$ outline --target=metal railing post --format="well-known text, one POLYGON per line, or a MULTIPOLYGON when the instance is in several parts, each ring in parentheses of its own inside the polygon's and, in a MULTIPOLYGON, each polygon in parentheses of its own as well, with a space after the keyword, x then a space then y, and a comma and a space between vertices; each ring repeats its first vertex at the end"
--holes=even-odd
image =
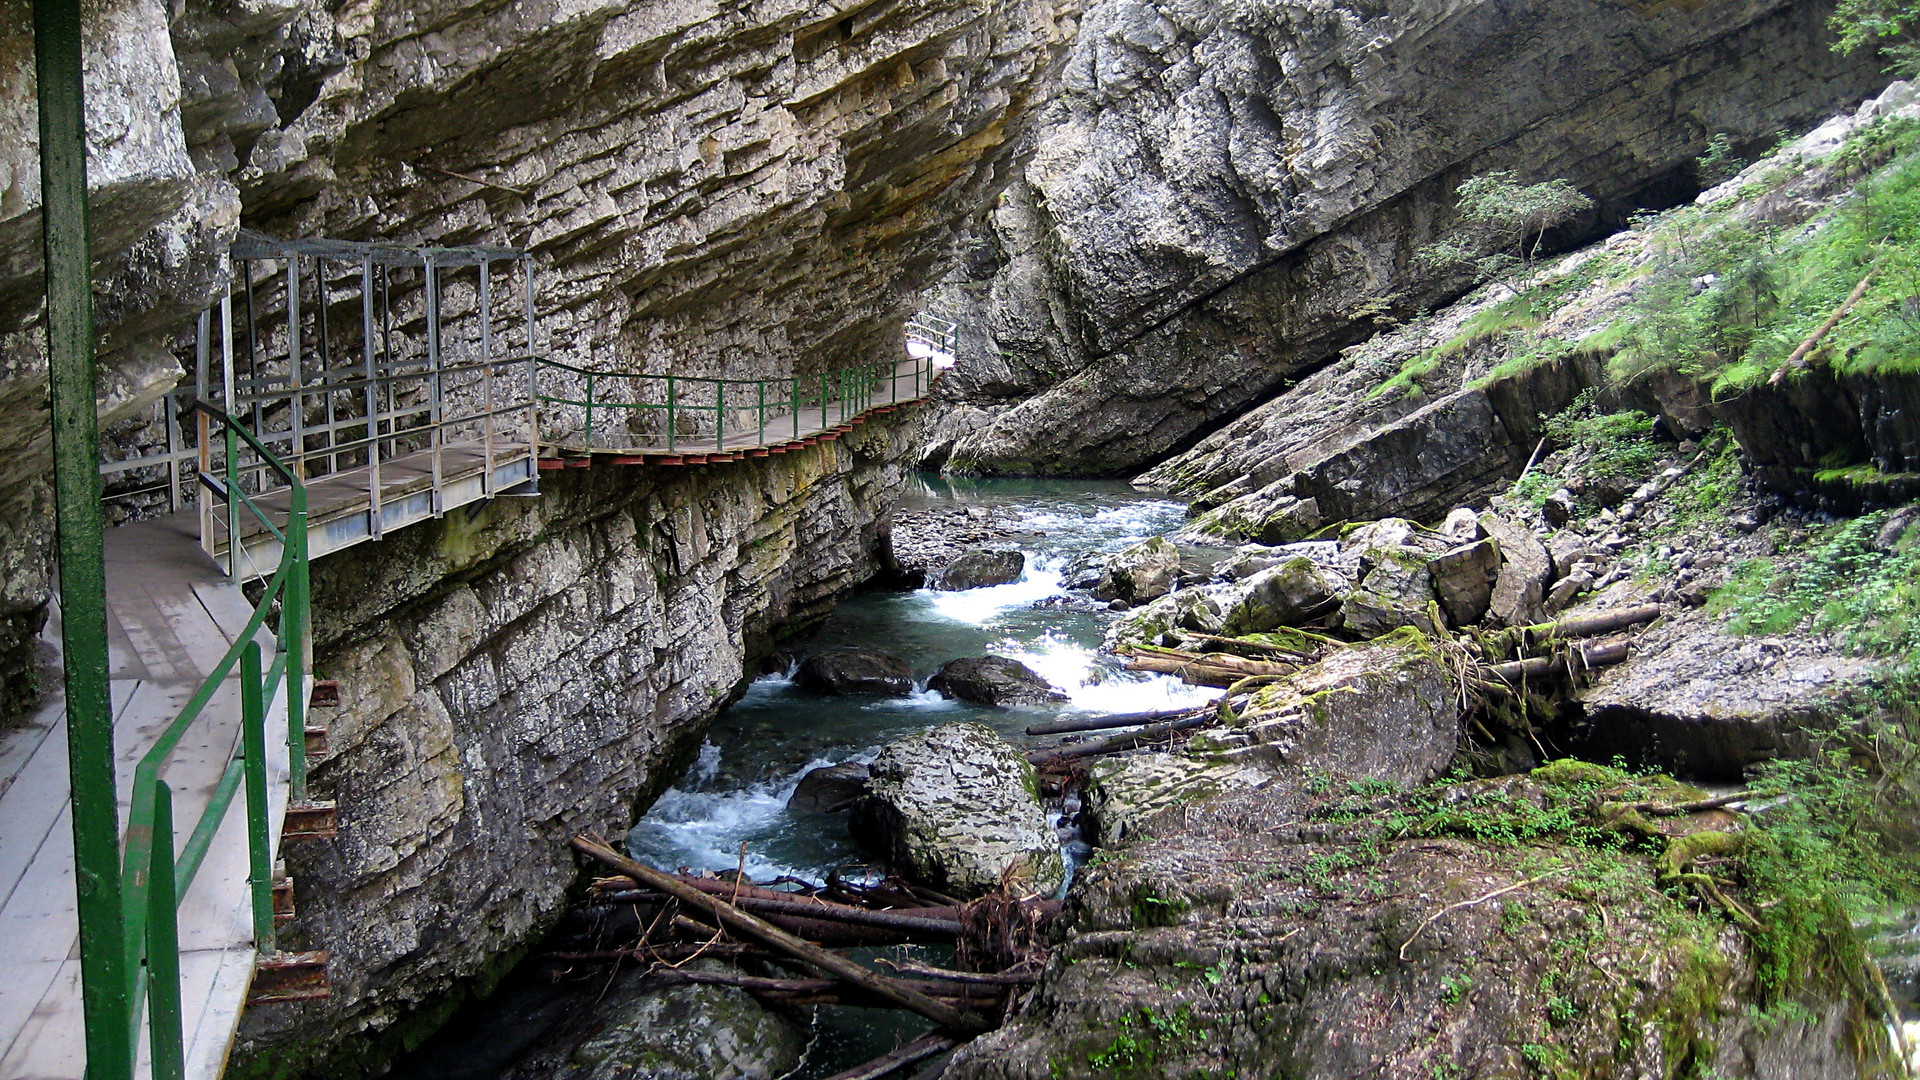
POLYGON ((800 420, 800 379, 797 375, 792 377, 791 409, 794 439, 799 440, 801 427, 800 420))
POLYGON ((375 342, 374 297, 374 274, 371 256, 363 255, 361 264, 362 322, 364 357, 366 428, 369 501, 369 537, 376 540, 383 536, 381 496, 381 459, 379 429, 378 362, 375 342))
POLYGON ((756 381, 758 401, 759 422, 758 427, 758 442, 764 446, 766 439, 766 379, 756 381))
POLYGON ((236 583, 240 581, 240 564, 241 540, 239 532, 239 497, 240 473, 238 465, 238 440, 231 424, 223 425, 226 460, 225 466, 226 482, 225 500, 227 513, 226 518, 226 527, 228 546, 228 575, 236 583))
POLYGON ((677 441, 676 394, 676 381, 674 376, 668 375, 666 379, 667 391, 666 414, 667 440, 667 448, 671 453, 676 449, 677 441))
POLYGON ((585 449, 591 454, 593 442, 593 409, 595 382, 595 376, 591 373, 586 376, 585 417, 585 449))
POLYGON ((524 275, 524 315, 526 322, 526 340, 528 359, 528 444, 530 452, 537 454, 539 443, 538 407, 539 401, 537 376, 536 347, 536 316, 534 296, 534 271, 531 257, 523 257, 521 261, 524 275))
POLYGON ((268 830, 268 809, 261 651, 257 640, 248 642, 241 656, 242 743, 244 764, 247 829, 249 841, 249 880, 256 947, 264 953, 272 950, 274 933, 271 892, 271 852, 268 830))
POLYGON ((439 278, 435 258, 431 253, 423 252, 429 374, 429 405, 431 460, 431 512, 436 518, 444 513, 443 466, 442 458, 443 436, 441 426, 443 414, 443 388, 441 344, 439 278))
POLYGON ((311 662, 310 582, 308 564, 308 510, 306 489, 300 484, 290 489, 290 508, 286 531, 286 543, 294 553, 281 617, 280 636, 287 661, 283 670, 288 728, 290 801, 301 802, 307 799, 306 726, 306 678, 311 662))
POLYGON ((484 402, 485 414, 483 444, 484 471, 482 481, 482 493, 490 497, 494 492, 495 429, 494 410, 494 378, 492 348, 490 261, 483 256, 480 260, 480 283, 481 358, 484 387, 484 402))
POLYGON ((715 380, 716 394, 716 428, 715 437, 717 450, 724 453, 725 419, 724 411, 725 393, 725 379, 715 380))
MULTIPOLYGON (((301 340, 299 255, 293 254, 286 259, 286 293, 289 359, 290 451, 290 464, 297 475, 304 480, 307 475, 304 466, 305 447, 304 434, 303 382, 301 340)), ((255 394, 265 394, 263 381, 256 371, 255 394)), ((257 437, 265 437, 265 431, 256 424, 255 433, 257 437)))
POLYGON ((122 896, 105 601, 102 488, 99 472, 90 235, 88 213, 80 0, 40 0, 32 5, 38 102, 50 405, 72 821, 88 1080, 120 1080, 133 1076, 134 1021, 122 896))
POLYGON ((174 857, 175 849, 171 789, 165 781, 158 781, 153 790, 152 839, 147 870, 146 940, 150 1053, 153 1080, 183 1080, 185 1071, 177 915, 178 905, 174 857))

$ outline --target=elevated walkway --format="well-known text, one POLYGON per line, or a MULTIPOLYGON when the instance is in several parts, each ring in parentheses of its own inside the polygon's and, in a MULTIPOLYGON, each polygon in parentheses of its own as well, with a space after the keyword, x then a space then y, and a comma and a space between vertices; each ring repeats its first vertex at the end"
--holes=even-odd
MULTIPOLYGON (((0 743, 0 1076, 13 1080, 74 1080, 84 1074, 86 1040, 81 1006, 73 837, 68 792, 68 743, 63 696, 55 692, 32 719, 0 743)), ((249 626, 254 606, 200 549, 194 517, 175 515, 108 530, 106 541, 111 693, 114 721, 117 796, 123 821, 132 817, 134 767, 182 712, 249 626)), ((178 907, 179 985, 186 1077, 219 1076, 254 974, 256 943, 249 885, 250 857, 245 813, 219 816, 201 862, 178 907)), ((217 680, 202 716, 159 773, 172 790, 175 820, 196 823, 212 803, 241 747, 241 673, 236 667, 217 680)), ((289 795, 289 758, 286 740, 266 740, 266 836, 280 837, 289 795)), ((287 698, 273 694, 264 720, 267 730, 287 730, 287 698)), ((152 1076, 151 1041, 140 1039, 137 1075, 152 1076)), ((275 638, 262 627, 250 636, 271 656, 275 638)), ((174 839, 174 858, 184 855, 191 834, 183 828, 174 839)), ((59 640, 57 615, 45 638, 59 640)))

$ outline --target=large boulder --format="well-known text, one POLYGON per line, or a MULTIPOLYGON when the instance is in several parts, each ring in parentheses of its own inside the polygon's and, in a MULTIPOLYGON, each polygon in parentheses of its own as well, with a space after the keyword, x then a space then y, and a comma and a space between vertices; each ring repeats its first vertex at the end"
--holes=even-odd
POLYGON ((932 577, 928 587, 942 591, 956 591, 1012 583, 1019 579, 1025 568, 1025 555, 1019 551, 1002 549, 983 550, 965 552, 932 577))
MULTIPOLYGON (((502 1080, 768 1080, 788 1074, 800 1064, 807 1046, 806 1028, 783 1014, 765 1007, 743 989, 709 985, 662 986, 648 983, 643 971, 628 971, 590 1008, 577 1009, 546 1041, 502 1075, 502 1080)), ((714 961, 702 961, 698 970, 739 972, 714 961)))
POLYGON ((1025 664, 1007 657, 989 655, 984 657, 956 659, 943 666, 929 682, 930 687, 947 697, 987 706, 1036 705, 1063 702, 1069 699, 1025 664))
POLYGON ((964 899, 986 895, 1006 880, 1020 893, 1051 893, 1063 882, 1064 869, 1057 841, 1039 801, 1034 770, 1021 753, 981 724, 958 722, 927 730, 886 746, 872 765, 868 794, 855 805, 851 826, 856 837, 887 855, 894 868, 931 887, 964 899))
POLYGON ((847 809, 866 793, 869 774, 868 766, 857 762, 847 762, 810 770, 800 779, 788 801, 788 809, 792 811, 819 812, 833 812, 847 809))
POLYGON ((1125 549, 1109 558, 1093 591, 1094 597, 1104 600, 1122 600, 1132 605, 1155 599, 1171 591, 1175 579, 1180 573, 1180 553, 1174 545, 1163 537, 1154 537, 1125 549))
POLYGON ((1259 787, 1273 780, 1274 772, 1246 762, 1203 760, 1177 754, 1153 753, 1098 760, 1091 768, 1086 787, 1086 809, 1089 841, 1109 848, 1137 839, 1147 831, 1146 823, 1156 814, 1232 791, 1259 787))
MULTIPOLYGON (((1488 612, 1500 566, 1499 548, 1492 540, 1476 539, 1443 552, 1428 563, 1434 590, 1448 621, 1455 627, 1469 626, 1479 622, 1488 612)), ((1474 532, 1480 531, 1476 519, 1471 526, 1474 532)))
POLYGON ((911 668, 905 660, 886 654, 862 649, 834 649, 813 655, 801 663, 795 675, 795 682, 805 688, 824 693, 890 696, 904 696, 914 691, 914 682, 911 668))
POLYGON ((1432 577, 1428 567, 1428 556, 1418 548, 1409 546, 1384 546, 1367 549, 1364 560, 1370 567, 1356 590, 1341 601, 1342 628, 1358 637, 1373 638, 1404 626, 1414 626, 1429 634, 1435 631, 1430 613, 1433 598, 1432 577))
POLYGON ((1510 626, 1532 625, 1545 619, 1545 590, 1553 575, 1552 559, 1545 546, 1525 527, 1495 513, 1487 512, 1480 516, 1481 525, 1498 546, 1501 558, 1501 565, 1490 600, 1490 610, 1495 617, 1510 626))
POLYGON ((1237 600, 1228 608, 1223 622, 1224 632, 1233 635, 1268 631, 1280 627, 1300 626, 1332 613, 1340 607, 1342 597, 1351 586, 1345 577, 1305 556, 1296 556, 1259 572, 1243 581, 1237 600))

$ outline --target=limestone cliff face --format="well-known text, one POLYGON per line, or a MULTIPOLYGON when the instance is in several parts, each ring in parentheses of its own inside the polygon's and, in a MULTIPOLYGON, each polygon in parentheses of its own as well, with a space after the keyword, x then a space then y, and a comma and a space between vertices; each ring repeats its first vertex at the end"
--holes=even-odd
MULTIPOLYGON (((541 276, 542 350, 602 367, 741 377, 824 370, 896 351, 916 294, 945 272, 955 230, 1010 177, 1028 115, 1075 26, 1078 0, 779 0, 745 5, 689 0, 517 0, 509 3, 262 0, 242 4, 106 0, 88 7, 89 118, 105 419, 122 417, 178 380, 177 337, 227 280, 224 250, 241 221, 275 234, 442 244, 487 243, 529 247, 541 276)), ((0 468, 0 714, 27 692, 21 672, 48 593, 44 360, 39 328, 38 186, 30 38, 25 4, 0 11, 0 115, 18 136, 0 147, 0 468)))
POLYGON ((1002 200, 972 279, 947 290, 948 302, 971 308, 988 333, 967 356, 931 456, 978 472, 1127 474, 1179 449, 1372 333, 1376 314, 1407 315, 1460 292, 1463 283, 1418 268, 1411 253, 1447 227, 1454 185, 1472 175, 1509 168, 1528 181, 1563 176, 1598 200, 1597 218, 1573 226, 1576 232, 1617 221, 1636 205, 1665 205, 1692 193, 1691 160, 1715 133, 1764 144, 1878 88, 1877 64, 1831 53, 1826 3, 1732 0, 1683 5, 1593 0, 1509 3, 1404 0, 1374 5, 1106 0, 1090 8, 1022 181, 1002 200))
POLYGON ((318 793, 339 802, 340 837, 292 844, 286 853, 300 915, 283 947, 327 948, 334 996, 321 1002, 248 1011, 235 1063, 240 1075, 356 1075, 379 1064, 459 1002, 450 989, 492 977, 559 914, 576 873, 567 838, 583 829, 617 837, 691 758, 705 729, 779 629, 825 615, 834 596, 872 575, 877 530, 906 482, 904 425, 875 421, 838 442, 747 464, 680 469, 607 468, 549 474, 540 500, 501 500, 324 560, 315 567, 318 670, 341 679, 342 706, 326 718, 333 752, 314 772, 318 793))

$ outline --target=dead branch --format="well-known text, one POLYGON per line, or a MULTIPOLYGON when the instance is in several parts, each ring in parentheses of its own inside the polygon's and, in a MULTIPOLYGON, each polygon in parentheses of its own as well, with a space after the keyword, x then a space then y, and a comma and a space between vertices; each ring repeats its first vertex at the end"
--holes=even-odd
POLYGON ((1500 888, 1475 898, 1446 906, 1425 919, 1400 948, 1399 955, 1402 961, 1409 960, 1406 951, 1429 925, 1450 912, 1474 906, 1498 897, 1541 882, 1566 871, 1564 867, 1540 876, 1500 888))
POLYGON ((1790 371, 1805 367, 1805 358, 1841 321, 1865 294, 1879 267, 1875 266, 1864 275, 1852 292, 1818 329, 1797 348, 1769 378, 1769 385, 1778 386, 1790 371))
POLYGON ((874 1080, 915 1064, 958 1046, 959 1042, 946 1035, 931 1033, 858 1067, 836 1074, 827 1080, 874 1080))

